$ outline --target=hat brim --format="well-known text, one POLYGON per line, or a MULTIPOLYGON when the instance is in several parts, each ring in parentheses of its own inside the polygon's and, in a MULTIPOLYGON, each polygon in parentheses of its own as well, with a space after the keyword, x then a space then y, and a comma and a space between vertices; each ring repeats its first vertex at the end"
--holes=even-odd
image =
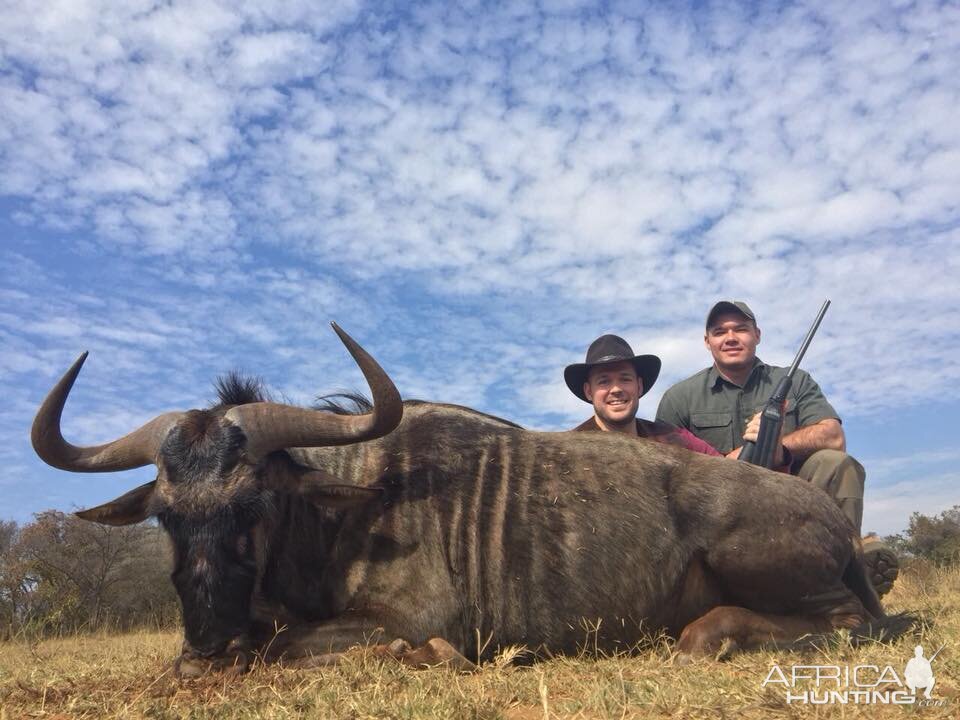
POLYGON ((609 362, 611 363, 578 363, 567 366, 564 371, 565 382, 572 393, 585 402, 591 402, 584 393, 583 387, 591 368, 616 362, 628 361, 632 363, 638 376, 642 382, 643 390, 641 397, 649 391, 657 380, 662 364, 658 356, 647 354, 609 362))

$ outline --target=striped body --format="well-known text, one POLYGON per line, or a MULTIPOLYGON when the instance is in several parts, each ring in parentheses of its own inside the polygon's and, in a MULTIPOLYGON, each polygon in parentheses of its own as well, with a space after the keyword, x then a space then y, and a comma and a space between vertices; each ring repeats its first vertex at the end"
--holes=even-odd
MULTIPOLYGON (((800 596, 836 585, 852 551, 843 519, 822 493, 793 478, 651 442, 610 434, 534 433, 461 407, 407 402, 400 427, 384 438, 352 446, 287 450, 297 463, 324 469, 344 482, 385 487, 383 497, 353 510, 333 513, 307 508, 293 500, 279 501, 280 517, 269 532, 268 566, 285 568, 265 575, 260 591, 268 602, 281 603, 299 619, 319 622, 355 613, 394 636, 420 643, 433 636, 444 637, 470 657, 515 643, 569 654, 585 646, 607 651, 632 647, 645 632, 678 632, 686 623, 729 597, 786 612, 797 609, 800 596), (765 527, 772 532, 787 522, 813 543, 803 551, 809 559, 770 554, 771 545, 757 540, 765 527), (703 588, 689 577, 703 562, 732 575, 753 573, 740 589, 719 598, 715 586, 703 588), (778 483, 786 494, 780 506, 758 516, 741 502, 746 485, 778 483), (790 561, 793 582, 780 564, 790 561)), ((773 547, 797 556, 796 546, 771 537, 773 547)))

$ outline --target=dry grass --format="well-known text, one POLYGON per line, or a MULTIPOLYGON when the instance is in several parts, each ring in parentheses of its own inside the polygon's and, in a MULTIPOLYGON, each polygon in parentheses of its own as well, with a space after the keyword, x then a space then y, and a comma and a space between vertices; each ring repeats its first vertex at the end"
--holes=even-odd
POLYGON ((335 669, 300 671, 260 667, 240 679, 217 676, 178 683, 168 670, 181 642, 177 633, 143 633, 109 636, 85 636, 34 643, 17 642, 0 645, 0 718, 100 718, 104 717, 191 718, 506 718, 512 720, 555 718, 858 718, 960 718, 960 641, 960 569, 938 570, 919 565, 906 568, 886 604, 891 611, 908 609, 919 612, 925 622, 920 634, 927 652, 946 644, 933 666, 937 681, 934 695, 942 704, 928 707, 787 705, 782 687, 760 688, 774 661, 786 669, 793 664, 892 665, 900 674, 918 638, 905 638, 893 644, 854 649, 840 642, 827 650, 800 655, 782 652, 740 654, 727 662, 704 661, 685 667, 671 665, 666 645, 631 657, 558 659, 522 668, 495 661, 475 675, 458 675, 446 670, 418 671, 379 661, 360 651, 335 669))

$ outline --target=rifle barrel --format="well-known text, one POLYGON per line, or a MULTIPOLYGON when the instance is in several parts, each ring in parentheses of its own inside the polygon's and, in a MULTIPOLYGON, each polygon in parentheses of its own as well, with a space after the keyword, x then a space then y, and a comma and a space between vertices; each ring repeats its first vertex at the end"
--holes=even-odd
POLYGON ((818 329, 827 310, 831 302, 828 298, 824 302, 812 326, 808 332, 795 358, 788 371, 787 376, 792 378, 794 375, 814 336, 818 329))

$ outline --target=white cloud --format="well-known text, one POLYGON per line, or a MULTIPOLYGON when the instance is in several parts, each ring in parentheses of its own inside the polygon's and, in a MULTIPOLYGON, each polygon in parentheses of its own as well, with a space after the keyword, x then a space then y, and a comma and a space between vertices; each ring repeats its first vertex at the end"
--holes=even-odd
POLYGON ((885 413, 944 397, 960 378, 957 182, 960 178, 960 125, 950 121, 960 100, 960 20, 943 7, 867 3, 841 10, 826 2, 750 10, 649 8, 613 3, 608 10, 568 3, 469 7, 436 2, 396 11, 359 4, 104 3, 88 1, 7 8, 0 18, 6 74, 0 80, 0 188, 8 237, 0 331, 6 354, 0 367, 23 413, 3 428, 20 438, 32 403, 81 346, 91 348, 90 386, 113 388, 77 401, 89 417, 145 417, 171 400, 196 403, 214 374, 237 364, 273 376, 273 384, 299 398, 356 379, 323 324, 338 317, 379 348, 409 395, 464 402, 540 427, 566 427, 585 409, 563 386, 560 373, 601 332, 617 332, 665 359, 664 375, 643 406, 649 416, 666 385, 706 365, 700 330, 706 308, 718 297, 745 297, 762 318, 762 358, 786 363, 824 297, 835 303, 805 363, 845 417, 885 413), (57 257, 70 245, 79 269, 64 273, 57 257))

